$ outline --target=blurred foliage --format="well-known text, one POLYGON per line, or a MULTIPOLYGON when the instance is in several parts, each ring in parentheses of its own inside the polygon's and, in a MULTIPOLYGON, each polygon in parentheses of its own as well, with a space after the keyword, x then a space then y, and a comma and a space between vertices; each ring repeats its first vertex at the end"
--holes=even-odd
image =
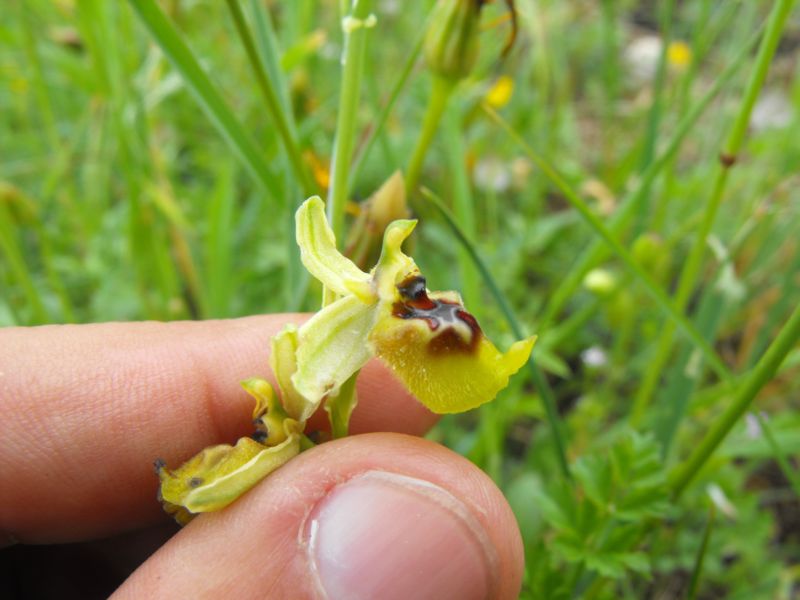
MULTIPOLYGON (((582 195, 605 222, 636 187, 692 109, 762 24, 774 3, 766 0, 693 0, 661 2, 624 0, 517 0, 519 32, 509 55, 500 57, 510 29, 506 6, 498 1, 484 7, 478 64, 454 92, 424 164, 420 182, 450 201, 520 320, 541 337, 536 351, 561 415, 574 481, 561 480, 538 392, 522 375, 493 404, 441 422, 430 435, 473 460, 505 490, 519 518, 526 547, 525 598, 678 598, 686 595, 712 504, 717 508, 699 582, 699 598, 794 598, 800 591, 800 505, 760 428, 750 419, 738 425, 683 497, 673 502, 666 487, 669 470, 687 456, 729 402, 732 392, 707 370, 694 347, 677 336, 641 423, 628 425, 632 401, 649 367, 667 317, 611 253, 596 265, 607 284, 598 291, 596 279, 576 288, 553 320, 542 322, 552 295, 596 236, 553 184, 480 108, 485 100, 582 195)), ((267 312, 316 309, 320 293, 298 269, 290 216, 303 196, 230 16, 222 2, 171 0, 159 3, 263 157, 272 192, 258 183, 203 111, 182 76, 170 65, 128 3, 99 0, 11 0, 0 27, 0 325, 151 319, 220 318, 267 312)), ((749 121, 748 138, 730 173, 686 313, 741 383, 800 300, 800 78, 800 14, 793 12, 749 121)), ((293 122, 305 165, 319 193, 327 188, 340 82, 341 32, 337 2, 318 0, 241 2, 261 51, 272 57, 271 77, 293 122)), ((711 195, 723 141, 739 109, 754 57, 751 51, 646 190, 641 208, 618 237, 667 293, 673 293, 711 195)), ((434 3, 376 0, 377 25, 370 36, 358 120, 357 154, 376 122, 434 3)), ((415 146, 429 97, 430 76, 422 61, 416 65, 355 177, 348 210, 352 215, 396 169, 403 169, 415 146)), ((483 327, 506 348, 512 337, 507 323, 444 223, 429 217, 421 226, 415 255, 434 289, 467 289, 483 327)), ((756 400, 791 468, 798 470, 800 349, 796 348, 756 400)))

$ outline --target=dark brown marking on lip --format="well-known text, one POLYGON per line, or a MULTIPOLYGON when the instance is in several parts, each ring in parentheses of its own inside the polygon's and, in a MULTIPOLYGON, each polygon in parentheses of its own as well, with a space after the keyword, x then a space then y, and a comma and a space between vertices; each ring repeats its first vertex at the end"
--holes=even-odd
POLYGON ((457 303, 431 299, 427 294, 425 277, 417 275, 408 278, 396 286, 402 299, 392 305, 392 315, 401 319, 419 319, 425 321, 433 332, 441 330, 428 344, 429 351, 434 354, 457 352, 469 353, 474 352, 483 333, 475 318, 457 303), (453 327, 458 321, 466 325, 471 333, 469 340, 465 340, 453 327))

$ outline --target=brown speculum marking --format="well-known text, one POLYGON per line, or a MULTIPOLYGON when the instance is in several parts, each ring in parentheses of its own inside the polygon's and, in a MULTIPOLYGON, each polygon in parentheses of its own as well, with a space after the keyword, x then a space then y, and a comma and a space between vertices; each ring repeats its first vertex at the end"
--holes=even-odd
POLYGON ((419 319, 425 321, 433 332, 438 332, 427 345, 431 353, 472 352, 477 348, 482 332, 475 318, 458 303, 430 298, 427 294, 425 277, 418 275, 409 277, 396 286, 402 300, 393 304, 392 315, 401 319, 419 319))

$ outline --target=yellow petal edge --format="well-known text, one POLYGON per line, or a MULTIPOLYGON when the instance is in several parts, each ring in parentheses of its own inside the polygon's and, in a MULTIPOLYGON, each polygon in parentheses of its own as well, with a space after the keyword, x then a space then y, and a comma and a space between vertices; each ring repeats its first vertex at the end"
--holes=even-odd
POLYGON ((423 404, 433 412, 440 414, 456 413, 470 410, 494 399, 499 391, 506 387, 510 376, 516 373, 528 360, 535 342, 535 336, 514 343, 504 355, 483 334, 472 352, 432 352, 430 342, 433 337, 425 321, 413 320, 404 321, 391 317, 379 319, 371 334, 370 341, 377 355, 415 396, 423 404))

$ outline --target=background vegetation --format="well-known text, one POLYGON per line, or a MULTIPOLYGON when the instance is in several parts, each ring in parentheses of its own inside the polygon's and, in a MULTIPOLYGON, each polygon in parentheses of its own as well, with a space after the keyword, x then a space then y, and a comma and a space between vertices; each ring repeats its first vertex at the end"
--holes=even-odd
MULTIPOLYGON (((450 221, 415 189, 410 200, 424 215, 415 255, 434 289, 461 289, 486 331, 505 348, 520 328, 541 335, 531 366, 496 402, 470 414, 444 419, 431 436, 470 458, 493 477, 517 511, 526 545, 525 598, 793 598, 800 594, 800 447, 798 313, 800 294, 800 84, 797 77, 800 18, 788 1, 516 0, 519 31, 510 53, 500 57, 510 31, 509 10, 498 1, 483 8, 479 63, 455 90, 424 160, 420 181, 456 213, 450 221), (468 250, 471 246, 487 268, 491 282, 468 250)), ((378 0, 360 4, 378 17, 375 27, 362 31, 365 57, 360 85, 342 88, 340 3, 320 0, 216 2, 194 1, 16 0, 4 8, 0 35, 0 324, 235 317, 255 313, 316 309, 320 296, 298 265, 291 224, 292 211, 309 193, 326 193, 338 118, 354 117, 356 168, 344 161, 351 194, 342 189, 350 215, 397 169, 406 169, 419 137, 431 90, 431 74, 415 49, 433 2, 378 0), (384 124, 380 117, 393 93, 399 92, 384 124)))

